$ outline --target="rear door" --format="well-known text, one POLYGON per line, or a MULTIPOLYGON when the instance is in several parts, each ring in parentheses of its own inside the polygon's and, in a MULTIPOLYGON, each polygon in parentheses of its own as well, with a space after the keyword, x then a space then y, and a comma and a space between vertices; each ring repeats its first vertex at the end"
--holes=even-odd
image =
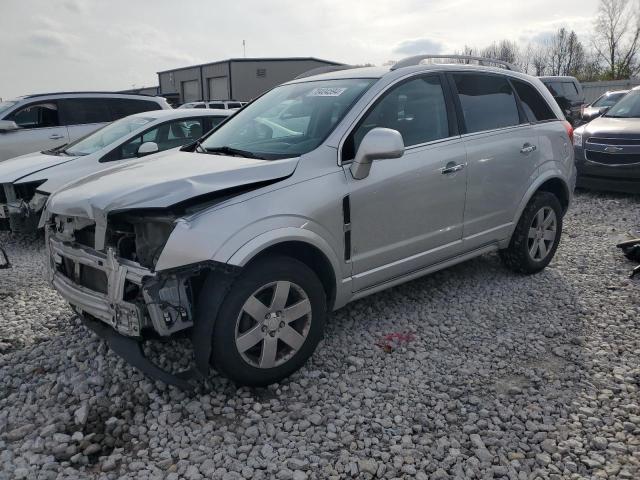
POLYGON ((59 103, 55 100, 41 100, 22 106, 3 119, 13 121, 21 128, 12 131, 0 132, 0 161, 28 153, 50 149, 69 142, 68 130, 60 121, 59 103))
POLYGON ((67 127, 70 141, 74 141, 95 131, 99 128, 112 121, 112 115, 108 104, 105 98, 68 98, 60 100, 61 120, 67 127))
POLYGON ((464 250, 470 251, 506 238, 511 230, 516 210, 528 187, 539 163, 538 136, 518 102, 515 92, 506 76, 492 73, 450 73, 451 84, 457 93, 458 107, 462 119, 468 166, 467 179, 468 184, 464 216, 464 250))

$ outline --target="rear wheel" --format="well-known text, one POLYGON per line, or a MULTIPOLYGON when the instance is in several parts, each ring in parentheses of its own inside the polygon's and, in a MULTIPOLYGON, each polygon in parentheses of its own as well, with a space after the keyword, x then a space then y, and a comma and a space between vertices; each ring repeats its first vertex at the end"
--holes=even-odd
POLYGON ((537 192, 528 203, 520 218, 512 237, 508 248, 500 251, 500 256, 504 264, 509 268, 517 272, 530 274, 538 272, 545 268, 551 261, 558 247, 562 231, 562 209, 559 201, 556 196, 548 192, 537 192))
POLYGON ((264 386, 281 380, 299 369, 312 354, 322 337, 326 314, 326 297, 322 284, 314 272, 303 263, 289 257, 279 256, 259 260, 247 268, 233 284, 221 307, 214 327, 212 357, 214 367, 222 374, 239 384, 251 386, 264 386))

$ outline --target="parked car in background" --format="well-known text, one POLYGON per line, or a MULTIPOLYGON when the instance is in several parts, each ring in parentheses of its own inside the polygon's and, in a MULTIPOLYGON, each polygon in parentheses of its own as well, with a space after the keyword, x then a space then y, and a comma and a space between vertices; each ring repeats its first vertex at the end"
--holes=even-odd
POLYGON ((582 123, 582 110, 585 104, 585 97, 581 86, 579 82, 575 77, 567 76, 543 76, 539 78, 549 90, 560 107, 566 119, 574 126, 576 126, 582 123))
POLYGON ((602 115, 611 107, 620 100, 623 96, 629 92, 629 90, 620 90, 616 91, 610 91, 606 92, 590 104, 585 106, 582 113, 582 121, 586 123, 602 115))
POLYGON ((614 105, 603 115, 576 129, 574 133, 575 158, 578 174, 577 187, 632 193, 640 193, 640 87, 635 87, 614 105))
POLYGON ((177 108, 201 108, 224 109, 238 109, 247 104, 249 102, 243 102, 232 100, 216 100, 204 102, 206 101, 189 102, 182 105, 177 108))
POLYGON ((195 141, 235 112, 231 110, 212 110, 174 109, 150 111, 133 115, 116 121, 68 145, 54 149, 25 155, 0 163, 0 230, 11 230, 15 232, 32 231, 36 229, 40 213, 49 195, 65 184, 129 160, 181 146, 195 141))
POLYGON ((96 130, 107 123, 135 113, 171 108, 164 98, 142 95, 95 92, 58 93, 30 95, 0 102, 0 161, 24 154, 56 147, 71 142, 96 130))
POLYGON ((561 239, 562 221, 571 199, 575 178, 571 128, 548 90, 535 77, 503 69, 469 65, 419 65, 428 55, 402 60, 390 68, 355 68, 302 78, 279 86, 252 102, 197 143, 157 155, 153 161, 132 162, 67 185, 50 196, 41 220, 46 225, 49 273, 52 286, 73 305, 86 324, 149 375, 184 386, 184 376, 170 375, 144 357, 140 342, 153 336, 172 337, 182 332, 191 335, 197 368, 189 372, 206 376, 211 361, 217 371, 241 385, 264 385, 279 381, 304 365, 322 337, 327 312, 367 295, 488 252, 498 251, 507 268, 530 275, 548 266, 561 239), (275 124, 282 119, 288 123, 276 129, 263 120, 275 124))

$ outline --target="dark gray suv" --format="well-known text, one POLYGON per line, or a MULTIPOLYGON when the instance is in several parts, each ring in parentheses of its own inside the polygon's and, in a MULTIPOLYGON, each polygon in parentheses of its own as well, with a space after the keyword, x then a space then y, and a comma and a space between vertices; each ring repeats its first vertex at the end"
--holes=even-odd
POLYGON ((574 131, 574 141, 576 165, 578 174, 577 186, 586 188, 633 193, 640 193, 640 88, 636 87, 609 109, 607 113, 574 131))

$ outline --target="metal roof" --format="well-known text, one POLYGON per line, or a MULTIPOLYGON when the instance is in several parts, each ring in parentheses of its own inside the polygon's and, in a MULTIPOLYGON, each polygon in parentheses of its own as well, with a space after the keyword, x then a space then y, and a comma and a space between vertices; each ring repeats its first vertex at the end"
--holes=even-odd
POLYGON ((194 68, 199 68, 217 64, 237 62, 252 62, 294 61, 313 61, 325 63, 329 65, 342 65, 341 63, 317 58, 315 57, 273 57, 259 58, 256 57, 252 58, 232 58, 224 60, 193 65, 156 72, 159 74, 172 72, 194 68))

